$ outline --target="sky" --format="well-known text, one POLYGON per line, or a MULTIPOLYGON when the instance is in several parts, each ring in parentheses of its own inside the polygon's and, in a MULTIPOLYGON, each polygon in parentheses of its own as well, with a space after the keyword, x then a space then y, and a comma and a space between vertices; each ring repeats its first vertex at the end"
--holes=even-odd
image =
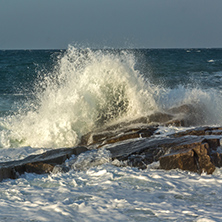
POLYGON ((69 44, 82 47, 101 48, 203 48, 222 48, 222 0, 0 0, 0 49, 63 49, 67 48, 69 44))

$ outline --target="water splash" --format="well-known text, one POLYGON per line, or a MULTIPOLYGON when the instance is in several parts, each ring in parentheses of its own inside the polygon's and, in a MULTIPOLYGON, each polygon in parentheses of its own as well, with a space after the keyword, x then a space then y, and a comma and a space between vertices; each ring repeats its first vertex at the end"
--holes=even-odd
POLYGON ((154 85, 150 83, 149 78, 142 76, 136 68, 136 58, 132 51, 122 50, 104 50, 78 49, 70 45, 67 50, 59 54, 56 60, 54 68, 52 72, 45 70, 39 71, 34 90, 35 100, 29 100, 25 105, 22 105, 18 114, 5 117, 0 119, 0 147, 18 147, 22 146, 41 147, 70 147, 76 145, 79 141, 82 135, 98 127, 115 122, 128 120, 148 115, 156 111, 164 111, 171 107, 186 104, 197 104, 200 109, 205 124, 222 124, 222 93, 217 89, 204 90, 200 88, 180 85, 174 88, 167 88, 160 85, 154 85))
POLYGON ((11 137, 6 146, 27 145, 34 147, 51 147, 72 146, 76 144, 81 135, 95 128, 115 120, 126 119, 143 115, 148 112, 151 112, 157 108, 153 95, 154 88, 145 82, 139 72, 134 69, 135 63, 135 59, 133 55, 125 51, 115 52, 85 49, 80 50, 70 46, 65 53, 61 53, 52 73, 40 73, 34 92, 37 99, 26 104, 26 108, 20 111, 20 114, 9 118, 6 123, 6 127, 10 129, 4 137, 11 137))

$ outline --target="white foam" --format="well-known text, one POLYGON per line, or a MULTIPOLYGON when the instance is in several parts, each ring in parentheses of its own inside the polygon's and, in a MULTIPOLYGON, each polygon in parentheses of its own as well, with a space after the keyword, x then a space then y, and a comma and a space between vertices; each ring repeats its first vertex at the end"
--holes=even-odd
POLYGON ((214 175, 200 175, 193 173, 183 172, 178 170, 166 171, 158 170, 154 168, 145 170, 139 170, 135 168, 123 167, 116 167, 109 163, 93 166, 83 171, 76 171, 72 170, 67 173, 46 175, 25 174, 23 177, 16 180, 6 180, 1 183, 0 196, 1 200, 0 209, 0 221, 29 221, 33 220, 40 221, 145 221, 207 221, 220 221, 222 214, 221 210, 222 172, 218 168, 214 175))
POLYGON ((142 77, 134 68, 135 63, 133 55, 123 51, 118 54, 89 50, 91 49, 79 50, 70 46, 65 54, 60 57, 55 67, 53 73, 39 73, 40 79, 36 85, 36 101, 29 101, 26 110, 22 107, 20 114, 9 118, 4 123, 4 127, 9 130, 4 131, 1 140, 3 147, 27 145, 34 147, 49 147, 72 146, 76 144, 80 136, 89 131, 98 124, 102 124, 113 119, 128 118, 139 116, 157 109, 153 94, 154 88, 144 82, 142 77))
POLYGON ((70 147, 76 145, 79 141, 82 135, 101 125, 115 121, 123 121, 147 115, 156 111, 162 111, 173 106, 178 106, 184 104, 198 104, 204 120, 204 124, 222 124, 222 95, 220 91, 211 89, 209 90, 204 90, 198 87, 194 88, 179 85, 174 88, 165 88, 160 85, 156 86, 151 84, 150 81, 140 74, 134 67, 136 63, 134 55, 125 50, 117 52, 85 49, 79 49, 69 46, 66 52, 59 55, 52 74, 45 71, 40 72, 38 81, 36 81, 35 93, 36 99, 28 101, 25 107, 21 104, 20 111, 17 115, 5 117, 0 119, 0 147, 18 147, 25 146, 50 148, 63 147, 70 147))

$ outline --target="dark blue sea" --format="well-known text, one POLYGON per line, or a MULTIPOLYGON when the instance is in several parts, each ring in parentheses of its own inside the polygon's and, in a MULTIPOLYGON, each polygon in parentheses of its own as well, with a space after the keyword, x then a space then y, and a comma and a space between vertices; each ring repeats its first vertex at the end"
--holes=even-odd
MULTIPOLYGON (((81 49, 70 46, 65 50, 0 50, 0 161, 18 160, 33 154, 41 153, 47 150, 63 147, 73 147, 79 143, 81 136, 97 128, 119 122, 126 121, 186 104, 201 107, 202 120, 195 125, 222 126, 222 49, 91 49, 87 48, 81 49)), ((175 170, 167 171, 156 169, 156 163, 144 170, 126 167, 120 167, 111 161, 107 150, 103 149, 82 155, 77 159, 84 169, 55 174, 45 175, 26 174, 15 180, 5 180, 1 182, 0 197, 0 221, 200 221, 220 221, 222 217, 222 187, 222 169, 217 169, 213 175, 198 174, 175 170), (92 158, 99 160, 97 164, 90 165, 92 158)), ((187 129, 186 127, 167 126, 160 126, 161 136, 166 137, 171 133, 187 129)))

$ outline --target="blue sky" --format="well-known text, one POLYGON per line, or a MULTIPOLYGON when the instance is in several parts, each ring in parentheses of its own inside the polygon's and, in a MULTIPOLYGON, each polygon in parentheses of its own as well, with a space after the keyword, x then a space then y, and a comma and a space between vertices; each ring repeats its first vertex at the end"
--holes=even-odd
POLYGON ((222 47, 222 0, 116 0, 0 0, 0 49, 60 49, 67 48, 68 44, 98 48, 111 47, 120 48, 203 48, 222 47))

